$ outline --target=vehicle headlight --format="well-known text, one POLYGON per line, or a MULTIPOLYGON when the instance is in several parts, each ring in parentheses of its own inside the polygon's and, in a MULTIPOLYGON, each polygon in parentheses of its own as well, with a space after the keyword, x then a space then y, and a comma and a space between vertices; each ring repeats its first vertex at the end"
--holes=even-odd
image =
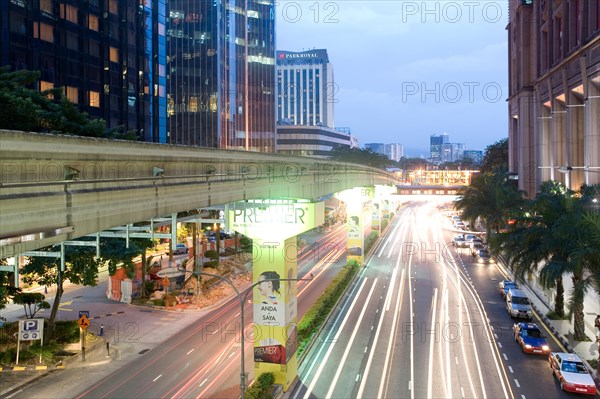
POLYGON ((547 345, 543 345, 542 348, 543 351, 549 351, 549 346, 547 345))
POLYGON ((531 349, 533 347, 529 344, 527 344, 524 346, 528 349, 531 349))

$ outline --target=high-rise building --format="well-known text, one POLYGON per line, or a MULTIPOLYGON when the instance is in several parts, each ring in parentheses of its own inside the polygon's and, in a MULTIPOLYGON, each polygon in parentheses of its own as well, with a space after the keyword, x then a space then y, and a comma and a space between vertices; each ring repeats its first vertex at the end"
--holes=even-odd
POLYGON ((376 154, 385 155, 385 145, 382 143, 365 143, 364 148, 367 149, 376 154))
POLYGON ((398 162, 403 156, 403 148, 402 144, 396 143, 391 143, 389 144, 385 144, 385 149, 384 151, 386 156, 391 160, 398 162))
POLYGON ((465 150, 463 153, 463 159, 467 159, 467 158, 472 160, 474 164, 480 164, 483 159, 483 151, 481 150, 465 150))
POLYGON ((449 143, 449 136, 445 133, 441 135, 430 135, 430 158, 432 163, 438 163, 442 162, 442 144, 449 143))
POLYGON ((58 87, 64 88, 65 96, 93 118, 103 118, 109 128, 123 127, 125 131, 136 130, 141 140, 166 143, 166 55, 164 47, 159 44, 165 42, 165 0, 146 1, 142 3, 113 0, 93 0, 77 2, 61 2, 49 0, 33 1, 0 1, 0 65, 10 65, 13 71, 23 69, 41 71, 37 89, 42 90, 58 87))
POLYGON ((337 101, 335 97, 336 90, 333 73, 333 68, 329 61, 327 51, 323 49, 318 49, 300 52, 277 51, 277 125, 284 125, 321 126, 334 129, 334 103, 337 101))
POLYGON ((169 3, 167 31, 168 73, 169 82, 168 91, 169 143, 270 152, 275 151, 274 81, 275 55, 274 40, 274 0, 189 1, 173 0, 169 3))
POLYGON ((600 3, 596 1, 538 0, 530 2, 510 0, 508 33, 509 37, 509 169, 518 176, 518 187, 526 192, 529 197, 534 197, 541 183, 546 180, 557 180, 576 190, 582 183, 591 184, 600 183, 600 68, 600 3))
POLYGON ((441 148, 440 163, 451 162, 456 162, 462 159, 463 155, 466 145, 461 143, 442 143, 441 148))

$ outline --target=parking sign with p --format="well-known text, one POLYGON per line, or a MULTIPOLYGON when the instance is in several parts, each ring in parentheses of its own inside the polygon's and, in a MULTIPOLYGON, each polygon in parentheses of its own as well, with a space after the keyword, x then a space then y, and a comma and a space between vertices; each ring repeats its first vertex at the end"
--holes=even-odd
POLYGON ((43 329, 44 323, 44 319, 29 319, 25 320, 19 320, 19 340, 35 340, 42 339, 43 329))

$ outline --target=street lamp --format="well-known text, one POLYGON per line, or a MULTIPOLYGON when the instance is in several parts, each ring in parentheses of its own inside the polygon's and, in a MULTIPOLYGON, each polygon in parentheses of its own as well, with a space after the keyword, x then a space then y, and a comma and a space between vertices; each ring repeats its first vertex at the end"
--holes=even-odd
POLYGON ((220 275, 203 272, 194 272, 194 274, 204 275, 217 278, 222 281, 228 284, 233 288, 240 303, 241 307, 241 354, 240 377, 240 382, 241 398, 245 399, 246 382, 245 365, 245 351, 244 338, 245 316, 244 317, 245 309, 245 302, 249 293, 252 292, 254 287, 265 281, 311 281, 312 279, 302 279, 274 278, 266 278, 256 282, 246 289, 242 296, 242 294, 234 284, 228 279, 220 275))

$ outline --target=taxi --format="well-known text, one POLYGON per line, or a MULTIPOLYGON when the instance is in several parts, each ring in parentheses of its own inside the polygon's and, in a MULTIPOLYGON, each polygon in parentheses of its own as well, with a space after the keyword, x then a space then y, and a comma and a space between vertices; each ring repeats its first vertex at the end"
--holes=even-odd
POLYGON ((595 383, 587 368, 581 359, 576 354, 570 353, 552 352, 549 356, 549 362, 554 375, 559 380, 562 391, 592 395, 596 395, 596 388, 595 383))
POLYGON ((515 341, 519 343, 523 352, 533 354, 548 355, 550 352, 550 348, 545 338, 537 325, 533 323, 527 323, 521 322, 513 325, 513 329, 515 341))

